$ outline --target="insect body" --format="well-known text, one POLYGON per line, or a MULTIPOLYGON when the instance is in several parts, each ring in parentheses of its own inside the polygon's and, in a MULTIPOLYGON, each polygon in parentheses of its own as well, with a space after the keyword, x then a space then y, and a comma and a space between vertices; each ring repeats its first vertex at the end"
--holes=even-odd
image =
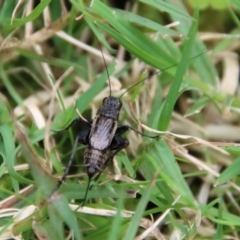
MULTIPOLYGON (((90 121, 85 121, 80 118, 75 119, 67 128, 69 128, 73 123, 77 121, 84 125, 85 125, 86 129, 82 130, 77 136, 75 142, 69 161, 64 174, 62 178, 59 182, 57 187, 55 191, 60 187, 67 176, 73 161, 76 152, 77 146, 79 144, 87 145, 84 154, 84 164, 88 177, 88 182, 87 189, 85 195, 83 204, 85 203, 91 180, 97 180, 108 164, 114 157, 118 152, 129 145, 129 141, 121 137, 121 135, 130 129, 144 136, 147 136, 138 131, 127 125, 119 126, 118 123, 119 115, 122 105, 122 104, 119 98, 114 97, 110 96, 104 99, 99 109, 98 109, 96 117, 90 121)), ((149 137, 154 138, 158 136, 149 137)))
POLYGON ((101 107, 98 109, 96 117, 92 121, 86 122, 80 118, 76 119, 72 122, 68 128, 76 121, 80 122, 86 126, 86 129, 82 130, 77 136, 72 153, 64 174, 62 178, 59 182, 57 188, 58 189, 66 178, 71 167, 76 150, 78 144, 82 144, 87 146, 84 153, 84 164, 89 179, 84 201, 85 202, 88 191, 90 187, 90 183, 92 179, 97 180, 100 175, 107 165, 119 151, 128 146, 129 142, 120 136, 130 128, 132 127, 126 125, 122 126, 118 126, 119 113, 121 109, 122 105, 121 100, 115 97, 109 96, 103 100, 101 107))
POLYGON ((104 170, 109 160, 113 158, 113 156, 117 154, 117 152, 124 148, 129 144, 128 140, 123 139, 120 135, 129 129, 127 126, 118 126, 118 120, 120 111, 122 106, 121 101, 117 98, 111 96, 104 99, 102 105, 99 109, 96 116, 93 121, 91 128, 88 135, 87 142, 87 147, 84 154, 84 163, 86 167, 89 178, 92 178, 94 175, 99 174, 104 170))
MULTIPOLYGON (((79 133, 76 138, 75 142, 68 164, 66 168, 63 176, 59 182, 54 192, 60 187, 67 176, 73 161, 76 151, 78 143, 79 144, 87 145, 84 154, 84 164, 88 177, 88 183, 85 195, 83 204, 85 203, 88 191, 91 188, 90 185, 91 180, 97 180, 108 164, 114 157, 118 152, 129 145, 129 141, 121 136, 125 132, 130 129, 146 137, 155 138, 159 136, 151 136, 145 135, 138 131, 127 125, 119 126, 118 123, 119 115, 122 105, 120 98, 129 90, 142 81, 135 84, 126 91, 118 98, 111 96, 111 90, 110 79, 107 71, 110 91, 109 97, 104 98, 102 104, 98 110, 95 118, 89 121, 85 121, 80 118, 75 119, 67 128, 68 129, 76 120, 87 127, 79 133)), ((103 55, 104 63, 106 67, 106 63, 103 55)))

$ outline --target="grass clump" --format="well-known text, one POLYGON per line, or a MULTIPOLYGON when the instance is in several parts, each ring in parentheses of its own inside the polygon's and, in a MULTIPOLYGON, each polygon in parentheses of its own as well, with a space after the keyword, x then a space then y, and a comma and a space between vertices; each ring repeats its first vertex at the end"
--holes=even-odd
POLYGON ((240 138, 238 133, 240 100, 238 92, 239 67, 238 62, 239 15, 240 7, 236 1, 229 1, 229 6, 220 10, 225 14, 224 23, 220 26, 214 16, 216 8, 194 9, 184 1, 170 1, 160 2, 143 0, 117 7, 114 2, 73 0, 69 2, 43 0, 34 4, 30 1, 0 1, 0 112, 0 165, 1 188, 0 211, 0 236, 6 239, 97 239, 239 239, 239 144, 240 138), (87 179, 83 161, 84 146, 79 145, 71 170, 63 186, 52 194, 67 165, 77 133, 85 127, 77 124, 67 131, 62 131, 80 114, 87 119, 93 119, 104 97, 109 96, 108 73, 110 77, 111 95, 120 97, 123 105, 119 120, 119 125, 127 124, 151 136, 158 135, 158 139, 150 139, 130 130, 125 136, 130 142, 129 147, 120 152, 104 171, 89 192, 87 204, 81 208, 87 185, 87 179), (99 48, 98 39, 107 64, 107 71, 99 48), (207 25, 211 21, 211 28, 207 25))

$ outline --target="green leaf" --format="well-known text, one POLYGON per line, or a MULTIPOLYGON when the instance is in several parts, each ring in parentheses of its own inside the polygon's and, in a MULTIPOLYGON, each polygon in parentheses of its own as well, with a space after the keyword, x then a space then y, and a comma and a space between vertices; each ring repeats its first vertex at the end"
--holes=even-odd
MULTIPOLYGON (((215 223, 219 223, 228 226, 240 226, 240 217, 231 213, 230 213, 223 209, 221 213, 222 217, 221 219, 218 218, 219 214, 219 209, 211 206, 211 202, 208 206, 200 205, 201 210, 202 214, 206 216, 208 218, 215 223)), ((219 201, 219 199, 216 199, 215 203, 218 203, 219 201)))
MULTIPOLYGON (((144 61, 149 64, 157 68, 163 67, 168 67, 174 64, 176 60, 169 54, 164 51, 154 42, 147 37, 139 30, 133 26, 122 17, 118 12, 114 11, 99 1, 94 1, 92 5, 91 4, 91 9, 101 16, 104 20, 108 22, 112 27, 107 26, 107 25, 95 20, 96 25, 102 29, 114 38, 130 52, 144 61), (161 58, 158 57, 161 56, 161 58)), ((91 17, 86 11, 85 13, 85 17, 91 17)))
POLYGON ((20 127, 20 126, 16 125, 16 137, 18 141, 20 144, 22 152, 26 162, 29 164, 33 178, 34 178, 35 182, 45 199, 49 198, 52 195, 53 191, 56 187, 56 182, 50 174, 48 170, 44 165, 44 164, 41 158, 37 153, 33 147, 32 144, 27 136, 20 127))
POLYGON ((116 63, 117 62, 112 62, 109 66, 100 76, 92 85, 89 89, 82 94, 81 95, 77 100, 76 105, 77 109, 81 112, 83 112, 91 101, 102 89, 108 79, 108 73, 110 77, 111 75, 115 69, 116 63))
POLYGON ((68 125, 77 117, 76 115, 76 111, 75 106, 71 106, 67 109, 64 109, 64 110, 55 115, 54 120, 51 127, 53 131, 59 131, 63 129, 67 128, 68 125))
POLYGON ((112 222, 112 225, 110 229, 109 234, 108 240, 117 239, 119 239, 119 235, 121 234, 122 220, 123 222, 121 215, 122 211, 124 208, 124 204, 126 196, 124 191, 121 192, 119 196, 120 196, 118 200, 116 205, 117 207, 117 213, 114 218, 112 222))
POLYGON ((74 67, 79 69, 82 70, 82 67, 77 64, 73 63, 75 62, 66 61, 62 59, 60 59, 49 57, 45 57, 41 55, 23 49, 17 48, 15 49, 23 56, 31 60, 35 60, 40 62, 44 62, 49 64, 53 66, 66 67, 64 68, 70 67, 74 67))
POLYGON ((181 194, 188 199, 189 202, 193 202, 193 197, 191 192, 182 174, 178 164, 176 164, 176 161, 174 156, 172 152, 169 148, 167 144, 164 140, 162 140, 158 142, 154 142, 155 148, 156 146, 158 158, 155 158, 156 163, 156 169, 159 168, 161 169, 160 175, 162 175, 162 177, 166 178, 166 182, 168 182, 172 187, 173 188, 181 194))
POLYGON ((210 4, 209 0, 188 0, 188 1, 192 7, 197 8, 200 10, 203 10, 207 8, 207 6, 208 8, 210 4))
POLYGON ((140 221, 144 213, 145 209, 150 197, 153 187, 153 181, 151 184, 142 191, 142 196, 138 204, 134 215, 132 218, 127 231, 123 240, 134 239, 135 236, 139 227, 140 221))
POLYGON ((73 211, 69 207, 67 199, 63 196, 59 197, 59 196, 52 198, 52 206, 51 205, 50 205, 48 210, 50 211, 51 221, 57 217, 58 216, 52 216, 57 213, 60 217, 68 226, 73 232, 74 233, 74 237, 78 240, 80 240, 82 239, 81 232, 78 226, 77 220, 75 216, 73 211), (52 207, 53 205, 54 209, 55 210, 51 210, 52 207))
MULTIPOLYGON (((193 20, 192 26, 189 32, 188 36, 188 40, 185 40, 183 49, 182 58, 177 68, 177 71, 175 75, 171 86, 168 94, 163 104, 163 109, 162 107, 161 115, 158 121, 158 129, 162 131, 166 131, 168 127, 174 107, 178 97, 180 88, 182 81, 184 75, 188 65, 188 59, 190 58, 191 50, 194 44, 195 38, 197 31, 197 22, 193 20)), ((194 15, 196 20, 197 18, 198 20, 198 12, 196 11, 194 15)))
POLYGON ((124 170, 125 168, 126 170, 130 176, 131 177, 133 177, 135 174, 135 172, 131 163, 126 155, 121 153, 118 153, 117 159, 118 157, 122 162, 124 166, 124 170))
POLYGON ((166 34, 172 36, 178 36, 179 34, 179 33, 173 30, 159 24, 146 18, 142 17, 138 15, 127 11, 121 10, 116 9, 117 12, 127 20, 130 22, 137 24, 137 26, 140 26, 145 27, 154 31, 158 32, 162 34, 166 34))
POLYGON ((48 6, 51 1, 52 0, 42 0, 31 12, 29 15, 23 18, 18 18, 20 19, 14 18, 14 19, 11 25, 11 19, 5 20, 3 23, 4 28, 9 29, 7 30, 12 30, 18 27, 22 26, 28 22, 35 20, 35 19, 41 15, 44 9, 48 6))
POLYGON ((229 166, 222 172, 217 181, 218 184, 222 184, 227 182, 227 181, 231 180, 237 176, 238 175, 240 175, 240 157, 238 158, 229 166))
POLYGON ((190 107, 185 115, 185 117, 188 117, 198 113, 207 105, 210 101, 209 97, 201 97, 200 99, 196 100, 194 104, 190 107))
MULTIPOLYGON (((16 172, 14 168, 15 166, 15 156, 16 152, 15 145, 14 146, 15 140, 11 129, 8 124, 4 124, 0 126, 0 132, 4 146, 4 152, 0 152, 0 154, 2 157, 12 179, 13 184, 16 184, 16 181, 22 183, 28 184, 32 184, 32 181, 28 180, 30 179, 25 178, 17 172, 16 172)), ((19 187, 15 185, 15 189, 17 193, 19 189, 16 189, 16 187, 18 188, 19 187)))
POLYGON ((227 9, 227 8, 229 4, 229 0, 211 0, 210 3, 210 4, 214 9, 219 10, 223 10, 227 9))
POLYGON ((8 109, 5 103, 1 98, 0 101, 0 125, 4 123, 7 123, 11 121, 11 117, 8 109))
POLYGON ((20 104, 22 103, 22 99, 15 87, 13 86, 7 74, 6 73, 4 68, 1 62, 0 63, 0 76, 2 81, 4 85, 8 91, 10 95, 15 101, 16 103, 20 104))
POLYGON ((173 5, 161 0, 140 0, 140 1, 153 7, 162 11, 165 11, 172 15, 175 15, 177 17, 181 17, 189 19, 191 19, 193 18, 186 14, 185 14, 173 5))

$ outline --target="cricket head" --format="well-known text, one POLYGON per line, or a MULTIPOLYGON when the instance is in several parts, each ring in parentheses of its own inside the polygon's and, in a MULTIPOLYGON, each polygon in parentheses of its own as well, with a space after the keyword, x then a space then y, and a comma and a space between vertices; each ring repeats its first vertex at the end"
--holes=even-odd
POLYGON ((113 110, 113 109, 117 109, 120 110, 122 106, 122 104, 120 100, 119 99, 119 98, 114 97, 110 96, 105 98, 104 97, 102 105, 107 107, 113 110))
POLYGON ((98 111, 98 114, 107 117, 112 118, 116 120, 118 120, 119 116, 119 113, 121 109, 122 105, 120 99, 115 97, 110 96, 108 97, 103 99, 103 100, 102 104, 98 111))

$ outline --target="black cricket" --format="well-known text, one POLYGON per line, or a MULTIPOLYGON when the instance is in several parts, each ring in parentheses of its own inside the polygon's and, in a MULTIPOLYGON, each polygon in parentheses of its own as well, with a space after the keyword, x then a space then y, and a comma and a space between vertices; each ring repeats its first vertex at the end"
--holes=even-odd
MULTIPOLYGON (((118 98, 111 96, 111 90, 110 79, 105 60, 104 56, 102 54, 108 77, 110 93, 109 97, 104 98, 102 104, 98 110, 96 117, 92 120, 86 121, 81 118, 75 119, 65 130, 69 128, 76 122, 77 122, 86 128, 77 134, 74 145, 68 164, 65 170, 64 174, 58 184, 54 192, 60 188, 67 176, 72 165, 73 161, 77 148, 78 144, 87 145, 84 154, 84 162, 83 166, 87 169, 86 170, 88 177, 88 182, 85 195, 84 200, 82 205, 84 205, 87 199, 87 194, 90 188, 91 190, 90 184, 91 180, 96 181, 109 163, 113 160, 114 156, 120 151, 125 148, 129 145, 129 141, 121 136, 124 133, 130 129, 144 136, 152 138, 156 138, 159 136, 150 136, 146 135, 131 127, 127 125, 119 126, 118 124, 119 114, 121 110, 122 106, 120 98, 128 91, 136 85, 143 81, 141 81, 136 84, 132 86, 126 91, 118 98)), ((100 48, 102 53, 101 46, 100 48)))

